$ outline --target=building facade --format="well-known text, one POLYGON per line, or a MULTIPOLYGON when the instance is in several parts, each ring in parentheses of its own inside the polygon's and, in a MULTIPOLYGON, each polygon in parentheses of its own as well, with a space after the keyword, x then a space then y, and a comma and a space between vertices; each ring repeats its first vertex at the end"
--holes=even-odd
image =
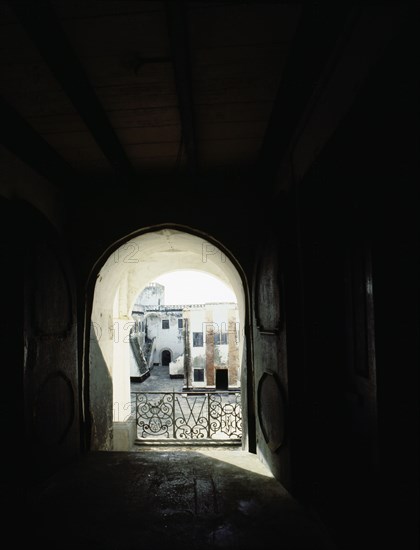
POLYGON ((157 283, 150 283, 138 297, 133 308, 132 316, 134 321, 130 336, 130 380, 141 382, 150 375, 150 371, 155 367, 167 368, 169 378, 184 378, 184 389, 216 389, 220 390, 237 389, 240 385, 239 350, 239 341, 240 335, 237 303, 212 303, 188 305, 164 305, 164 286, 157 283))

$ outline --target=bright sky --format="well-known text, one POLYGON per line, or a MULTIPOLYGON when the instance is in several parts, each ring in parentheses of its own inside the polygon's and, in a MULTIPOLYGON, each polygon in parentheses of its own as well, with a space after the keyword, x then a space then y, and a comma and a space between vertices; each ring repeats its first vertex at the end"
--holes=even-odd
POLYGON ((236 296, 229 286, 213 275, 198 271, 190 270, 178 270, 160 276, 153 281, 161 284, 165 286, 165 304, 170 305, 194 304, 210 302, 237 302, 236 296))

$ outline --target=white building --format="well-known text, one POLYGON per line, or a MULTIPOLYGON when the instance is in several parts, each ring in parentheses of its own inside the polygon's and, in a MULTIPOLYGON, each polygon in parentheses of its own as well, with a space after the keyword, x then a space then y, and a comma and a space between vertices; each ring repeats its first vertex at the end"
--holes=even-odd
POLYGON ((239 339, 240 335, 238 311, 236 303, 208 303, 203 305, 189 306, 184 307, 185 342, 184 371, 186 388, 213 388, 222 390, 237 389, 240 385, 239 354, 239 339))
POLYGON ((239 352, 239 339, 240 335, 237 303, 213 303, 175 306, 165 305, 163 285, 151 282, 136 299, 132 314, 135 323, 130 334, 130 376, 132 381, 143 381, 155 366, 168 367, 168 377, 184 378, 185 389, 205 388, 214 389, 237 389, 240 385, 239 352))

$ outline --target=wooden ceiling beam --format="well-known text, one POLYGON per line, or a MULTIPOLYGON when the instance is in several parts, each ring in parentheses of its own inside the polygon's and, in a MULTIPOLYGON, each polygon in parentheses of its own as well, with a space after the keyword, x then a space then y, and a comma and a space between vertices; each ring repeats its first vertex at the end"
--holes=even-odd
POLYGON ((283 70, 281 81, 266 130, 256 167, 256 176, 264 178, 270 186, 273 182, 281 162, 288 148, 303 111, 317 86, 319 77, 338 39, 347 25, 356 17, 357 9, 349 10, 347 6, 315 3, 303 4, 302 11, 292 43, 286 64, 283 70))
POLYGON ((185 2, 165 2, 168 25, 168 29, 174 66, 176 86, 178 97, 182 130, 182 137, 187 157, 187 167, 190 175, 195 175, 197 172, 197 145, 192 86, 190 52, 188 34, 188 28, 185 2))
POLYGON ((76 180, 76 175, 73 170, 59 154, 23 119, 17 111, 2 98, 0 96, 0 143, 38 173, 52 183, 59 187, 64 187, 74 183, 76 180))
POLYGON ((70 99, 100 148, 117 174, 128 179, 134 178, 134 172, 131 164, 103 108, 92 87, 90 82, 63 29, 58 18, 47 0, 41 0, 34 2, 23 2, 10 0, 10 5, 25 30, 37 47, 52 73, 70 99))

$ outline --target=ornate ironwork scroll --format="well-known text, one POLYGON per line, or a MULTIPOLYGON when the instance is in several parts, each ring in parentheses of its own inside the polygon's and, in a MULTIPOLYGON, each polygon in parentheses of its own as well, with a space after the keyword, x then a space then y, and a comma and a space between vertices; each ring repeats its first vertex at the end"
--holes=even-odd
POLYGON ((242 435, 242 413, 240 397, 240 392, 232 391, 224 392, 204 392, 184 393, 172 392, 168 393, 158 392, 145 392, 133 393, 134 397, 138 438, 142 439, 146 438, 188 440, 196 439, 201 441, 210 440, 240 440, 242 435))

